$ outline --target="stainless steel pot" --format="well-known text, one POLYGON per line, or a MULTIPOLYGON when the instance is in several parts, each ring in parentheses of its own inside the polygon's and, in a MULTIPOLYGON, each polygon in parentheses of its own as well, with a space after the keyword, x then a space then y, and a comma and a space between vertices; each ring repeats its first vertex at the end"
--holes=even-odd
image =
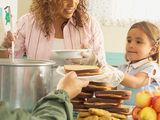
POLYGON ((3 100, 7 101, 11 106, 13 108, 21 107, 28 110, 31 110, 33 106, 36 102, 38 100, 52 90, 53 86, 53 70, 55 66, 55 62, 51 61, 43 61, 19 59, 15 59, 15 61, 13 62, 9 59, 0 59, 0 99, 3 100))

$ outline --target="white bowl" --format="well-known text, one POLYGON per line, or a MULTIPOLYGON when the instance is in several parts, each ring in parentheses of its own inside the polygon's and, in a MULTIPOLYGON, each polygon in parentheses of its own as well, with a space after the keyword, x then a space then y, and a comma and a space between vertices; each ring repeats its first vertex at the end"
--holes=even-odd
POLYGON ((82 52, 86 52, 90 49, 66 49, 62 50, 52 50, 53 55, 56 55, 56 58, 65 59, 81 58, 82 58, 81 53, 82 52))

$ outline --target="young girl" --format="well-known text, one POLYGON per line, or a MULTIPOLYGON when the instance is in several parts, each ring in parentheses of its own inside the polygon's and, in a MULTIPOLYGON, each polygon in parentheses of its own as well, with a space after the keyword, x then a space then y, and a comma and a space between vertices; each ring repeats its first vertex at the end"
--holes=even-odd
POLYGON ((160 79, 160 71, 158 63, 157 65, 159 58, 159 53, 158 49, 160 41, 160 32, 158 28, 150 22, 149 22, 144 21, 133 24, 129 30, 127 35, 126 52, 125 56, 128 63, 119 67, 120 70, 124 72, 124 78, 122 82, 120 83, 124 86, 118 86, 119 90, 120 89, 132 90, 132 94, 131 99, 126 101, 125 104, 130 105, 135 105, 135 96, 138 91, 145 89, 152 90, 158 86, 158 83, 160 79))

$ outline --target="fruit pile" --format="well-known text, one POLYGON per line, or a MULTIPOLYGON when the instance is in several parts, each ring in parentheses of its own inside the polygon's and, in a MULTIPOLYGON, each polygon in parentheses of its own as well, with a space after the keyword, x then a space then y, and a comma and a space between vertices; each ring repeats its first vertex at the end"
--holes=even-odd
POLYGON ((147 91, 144 90, 137 93, 135 97, 136 105, 132 111, 132 116, 133 120, 160 120, 160 90, 158 89, 153 92, 147 91))

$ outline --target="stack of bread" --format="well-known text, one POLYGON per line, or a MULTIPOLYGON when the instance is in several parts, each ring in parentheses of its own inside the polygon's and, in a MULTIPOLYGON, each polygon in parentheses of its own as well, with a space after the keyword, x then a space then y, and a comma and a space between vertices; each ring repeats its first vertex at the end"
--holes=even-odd
POLYGON ((97 108, 106 110, 110 112, 117 113, 121 114, 128 115, 130 112, 129 108, 124 106, 123 104, 124 100, 128 100, 130 98, 131 92, 132 91, 122 90, 117 90, 109 86, 105 83, 94 82, 90 82, 88 86, 82 89, 82 91, 76 98, 72 99, 73 107, 74 105, 74 110, 79 112, 82 111, 88 111, 89 108, 97 108))
MULTIPOLYGON (((117 90, 111 86, 104 82, 90 82, 88 86, 82 89, 82 91, 76 98, 72 99, 73 106, 75 111, 79 112, 83 112, 88 111, 89 108, 97 108, 109 111, 109 112, 121 114, 126 115, 130 113, 130 111, 128 107, 123 106, 123 104, 124 100, 128 100, 130 98, 131 92, 132 91, 122 90, 117 90)), ((66 65, 65 67, 64 65, 65 72, 75 71, 76 72, 78 76, 81 76, 90 75, 88 76, 102 74, 103 72, 97 66, 81 65, 66 65)))

